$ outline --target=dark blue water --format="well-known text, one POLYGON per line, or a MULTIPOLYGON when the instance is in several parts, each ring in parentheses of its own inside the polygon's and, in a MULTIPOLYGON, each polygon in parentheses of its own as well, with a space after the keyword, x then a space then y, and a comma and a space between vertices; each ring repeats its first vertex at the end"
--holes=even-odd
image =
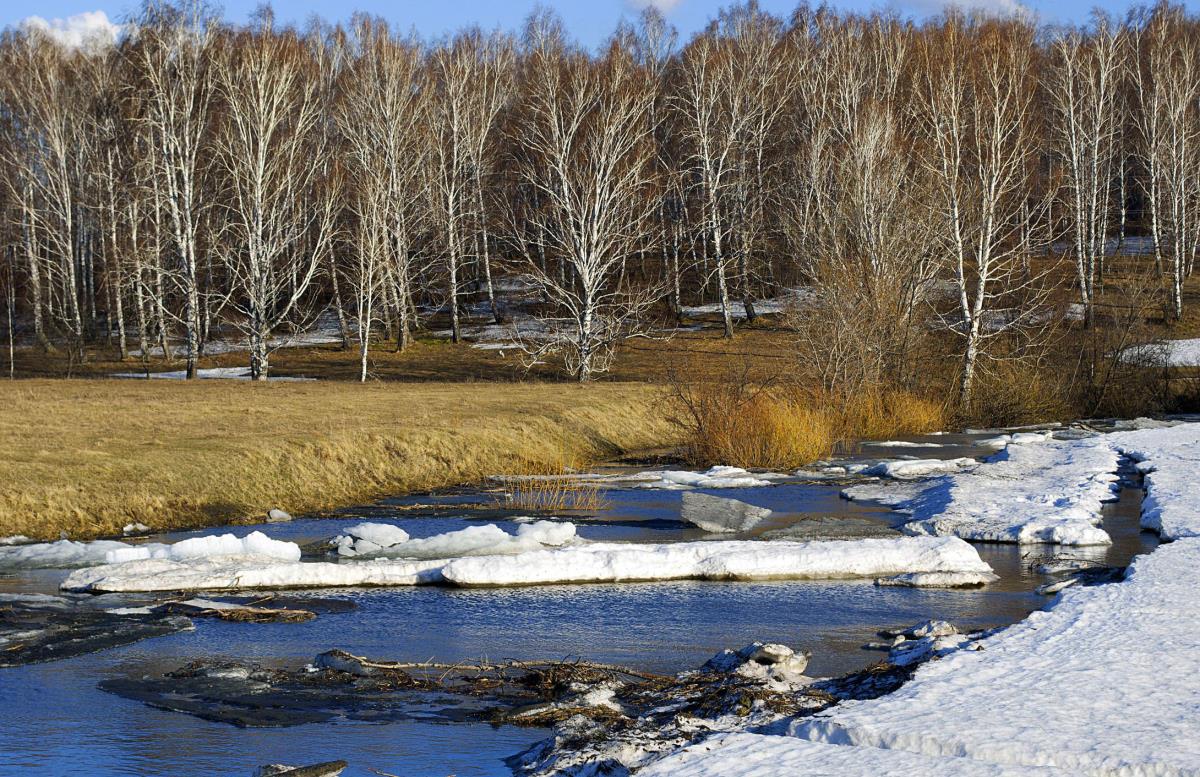
MULTIPOLYGON (((1046 579, 1029 572, 1032 555, 1051 551, 982 544, 978 550, 1002 578, 999 583, 968 591, 875 587, 868 581, 811 581, 752 583, 687 582, 465 590, 410 588, 314 592, 353 600, 359 608, 300 624, 236 624, 198 619, 196 630, 61 662, 0 671, 0 775, 249 775, 260 764, 277 761, 300 765, 342 757, 352 763, 347 775, 366 777, 376 770, 405 777, 497 777, 510 774, 501 760, 546 736, 547 731, 483 725, 405 722, 317 724, 284 729, 242 729, 154 709, 101 692, 95 684, 106 677, 162 672, 203 656, 260 660, 305 660, 334 647, 375 658, 396 660, 547 659, 575 656, 669 673, 697 666, 719 650, 763 639, 812 650, 811 673, 828 676, 861 668, 881 655, 860 649, 880 628, 906 626, 930 618, 944 618, 965 629, 1008 624, 1047 603, 1031 591, 1046 579)), ((496 519, 490 495, 462 494, 401 500, 349 511, 336 518, 234 529, 240 535, 258 527, 274 537, 312 543, 335 535, 339 527, 364 520, 389 520, 420 537, 496 519), (400 508, 418 501, 442 505, 415 515, 400 508)), ((840 500, 838 485, 790 485, 712 492, 774 509, 777 515, 755 531, 789 530, 803 535, 806 520, 842 518, 883 537, 891 533, 898 517, 884 509, 840 500)), ((621 488, 607 493, 607 507, 591 519, 573 516, 584 538, 615 541, 675 541, 705 536, 678 521, 680 493, 621 488)), ((1131 499, 1111 508, 1106 525, 1118 540, 1109 556, 1116 561, 1149 547, 1137 527, 1137 504, 1131 499)), ((52 590, 65 573, 40 571, 0 580, 0 590, 52 590)))

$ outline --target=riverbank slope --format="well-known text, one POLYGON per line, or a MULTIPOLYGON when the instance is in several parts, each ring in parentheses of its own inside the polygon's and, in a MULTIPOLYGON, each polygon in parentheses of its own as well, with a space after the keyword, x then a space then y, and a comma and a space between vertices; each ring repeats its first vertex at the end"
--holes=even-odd
POLYGON ((1065 591, 1049 611, 1041 612, 979 644, 979 651, 963 651, 923 666, 912 680, 896 693, 876 700, 844 703, 816 716, 795 720, 789 738, 743 734, 701 742, 646 769, 644 777, 748 777, 767 774, 812 775, 823 774, 915 773, 981 775, 1068 774, 1142 776, 1200 774, 1200 746, 1193 735, 1200 722, 1200 682, 1193 668, 1200 651, 1200 605, 1195 595, 1200 559, 1200 482, 1200 423, 1181 426, 1108 435, 1105 439, 1115 449, 1135 459, 1146 476, 1147 498, 1143 506, 1142 526, 1159 531, 1166 543, 1150 554, 1136 559, 1123 582, 1065 591))
POLYGON ((470 483, 498 473, 539 472, 609 458, 625 452, 672 444, 678 434, 662 412, 663 389, 638 382, 585 385, 532 383, 287 383, 260 385, 221 381, 34 380, 0 384, 0 534, 56 539, 65 530, 74 540, 121 533, 122 526, 138 521, 156 530, 220 525, 277 507, 296 513, 327 509, 392 494, 470 483))

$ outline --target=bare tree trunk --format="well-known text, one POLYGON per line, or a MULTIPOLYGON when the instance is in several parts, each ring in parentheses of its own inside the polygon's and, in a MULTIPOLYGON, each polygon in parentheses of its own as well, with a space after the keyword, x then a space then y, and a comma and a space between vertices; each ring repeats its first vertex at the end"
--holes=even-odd
POLYGON ((340 347, 343 351, 349 348, 349 334, 336 266, 332 251, 328 255, 328 269, 330 277, 333 296, 333 301, 337 316, 340 341, 340 347))
POLYGON ((492 316, 493 323, 497 324, 501 323, 501 317, 496 302, 494 291, 489 247, 490 237, 484 205, 482 182, 477 179, 476 186, 480 224, 480 235, 482 247, 482 262, 487 299, 492 316))

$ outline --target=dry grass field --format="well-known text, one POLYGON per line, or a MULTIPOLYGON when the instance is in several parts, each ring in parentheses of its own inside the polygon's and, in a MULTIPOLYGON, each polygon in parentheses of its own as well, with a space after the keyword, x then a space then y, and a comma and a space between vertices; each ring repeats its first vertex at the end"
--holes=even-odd
POLYGON ((473 482, 492 474, 531 471, 584 462, 671 442, 676 432, 662 414, 662 390, 646 384, 608 383, 589 386, 529 383, 287 383, 260 385, 234 381, 26 380, 0 383, 0 534, 56 539, 63 530, 73 538, 119 534, 122 526, 137 520, 157 529, 215 525, 263 513, 274 505, 295 513, 335 507, 387 494, 473 482))

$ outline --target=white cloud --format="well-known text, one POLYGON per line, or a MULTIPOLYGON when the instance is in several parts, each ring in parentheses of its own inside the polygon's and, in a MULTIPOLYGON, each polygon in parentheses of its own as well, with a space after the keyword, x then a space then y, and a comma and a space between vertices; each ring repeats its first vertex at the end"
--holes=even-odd
POLYGON ((108 46, 114 44, 121 27, 111 22, 104 11, 97 10, 78 14, 63 19, 59 18, 47 20, 39 16, 30 16, 20 22, 19 27, 27 31, 38 31, 46 35, 64 47, 70 49, 88 48, 108 46))
POLYGON ((1031 9, 1017 0, 915 0, 911 3, 915 10, 926 13, 938 13, 946 10, 952 6, 969 13, 978 12, 999 17, 1032 15, 1031 9))
POLYGON ((668 13, 679 5, 682 0, 626 0, 627 4, 631 7, 637 10, 644 10, 648 8, 654 8, 664 14, 668 13))

